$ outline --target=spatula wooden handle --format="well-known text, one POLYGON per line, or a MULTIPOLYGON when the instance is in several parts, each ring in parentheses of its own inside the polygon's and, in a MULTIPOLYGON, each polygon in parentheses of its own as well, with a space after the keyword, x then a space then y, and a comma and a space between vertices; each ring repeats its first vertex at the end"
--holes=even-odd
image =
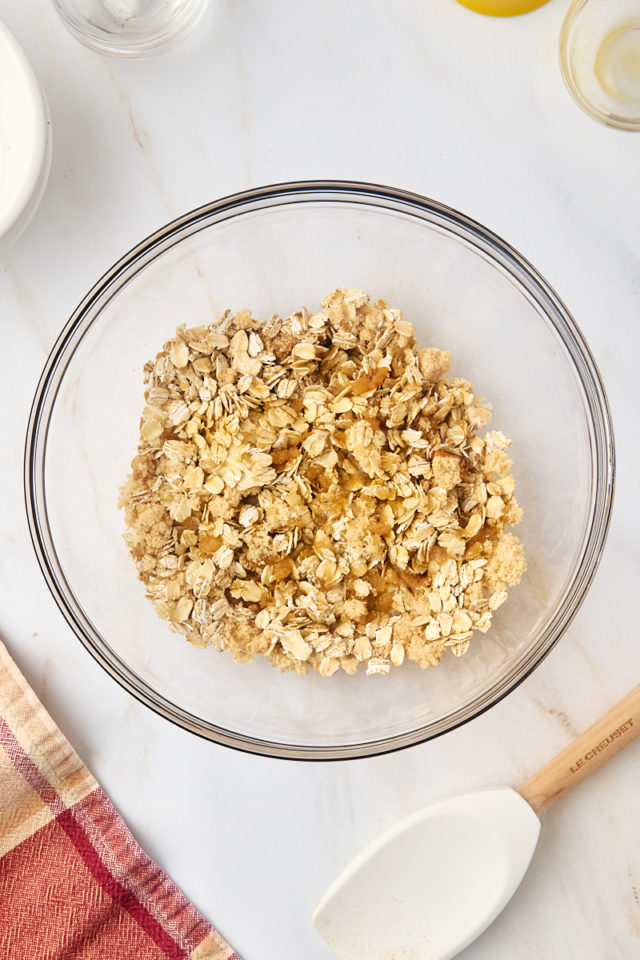
POLYGON ((520 787, 519 792, 537 814, 551 805, 584 780, 640 735, 640 685, 638 685, 592 726, 520 787))

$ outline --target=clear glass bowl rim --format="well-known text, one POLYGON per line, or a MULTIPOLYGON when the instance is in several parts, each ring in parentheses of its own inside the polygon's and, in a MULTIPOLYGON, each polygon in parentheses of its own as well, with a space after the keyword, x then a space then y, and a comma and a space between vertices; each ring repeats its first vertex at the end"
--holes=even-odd
POLYGON ((597 570, 609 527, 613 501, 615 469, 614 437, 607 397, 595 361, 575 321, 555 291, 519 252, 484 226, 451 207, 410 191, 365 182, 324 180, 278 183, 233 194, 199 207, 165 225, 131 249, 107 271, 82 300, 62 330, 49 355, 35 393, 26 433, 24 464, 24 494, 29 530, 39 565, 56 604, 76 636, 107 673, 139 701, 177 725, 210 741, 249 753, 295 760, 338 760, 379 755, 421 743, 454 729, 489 709, 522 683, 550 652, 576 615, 597 570), (281 207, 291 204, 327 201, 389 210, 415 217, 462 239, 517 280, 556 330, 579 377, 590 418, 593 506, 583 551, 571 584, 535 645, 514 669, 494 683, 491 688, 449 715, 400 735, 359 743, 327 746, 272 742, 229 730, 204 721, 156 693, 128 665, 113 655, 74 597, 57 557, 47 515, 45 480, 46 445, 50 419, 62 379, 78 345, 112 295, 140 269, 181 240, 217 222, 270 207, 281 207))
POLYGON ((130 35, 125 31, 120 33, 113 32, 94 23, 89 16, 85 18, 62 0, 54 0, 54 5, 59 16, 75 38, 86 47, 98 53, 118 59, 142 58, 162 52, 186 38, 199 21, 207 6, 209 0, 190 0, 190 6, 170 15, 168 21, 160 27, 146 35, 142 33, 130 35))

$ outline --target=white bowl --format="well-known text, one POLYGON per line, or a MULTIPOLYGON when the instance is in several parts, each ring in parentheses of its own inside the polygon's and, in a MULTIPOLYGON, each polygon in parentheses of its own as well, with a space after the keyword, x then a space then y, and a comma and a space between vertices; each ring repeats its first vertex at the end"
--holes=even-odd
POLYGON ((51 150, 50 123, 46 100, 32 67, 18 42, 2 21, 0 21, 0 254, 6 251, 26 226, 37 208, 44 192, 49 171, 51 150))

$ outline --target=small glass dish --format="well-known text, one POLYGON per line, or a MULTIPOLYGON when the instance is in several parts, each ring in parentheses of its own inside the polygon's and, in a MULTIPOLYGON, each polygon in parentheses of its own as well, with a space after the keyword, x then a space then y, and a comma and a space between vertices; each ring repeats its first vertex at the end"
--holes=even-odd
POLYGON ((576 102, 588 115, 609 126, 630 131, 640 130, 640 0, 573 0, 562 25, 559 44, 559 58, 561 70, 566 86, 576 102))
POLYGON ((419 195, 376 185, 332 181, 279 184, 227 197, 199 208, 155 232, 108 270, 75 310, 51 352, 36 392, 29 423, 25 455, 25 490, 29 525, 39 563, 58 606, 80 640, 114 679, 157 713, 212 741, 259 754, 300 759, 339 759, 380 754, 445 733, 491 707, 523 680, 550 651, 577 612, 597 567, 607 531, 613 495, 614 447, 608 406, 599 374, 583 337, 563 303, 536 270, 505 241, 461 213, 419 195), (453 376, 465 376, 493 405, 492 425, 511 438, 518 497, 526 517, 517 530, 527 553, 528 573, 497 613, 490 632, 476 635, 465 657, 447 656, 427 672, 410 663, 384 677, 278 674, 262 657, 249 664, 234 663, 229 654, 192 647, 160 620, 147 599, 123 540, 124 521, 116 500, 136 450, 143 399, 143 366, 181 324, 208 324, 226 309, 250 307, 257 318, 289 313, 303 304, 316 309, 322 296, 339 285, 357 286, 401 309, 415 325, 419 343, 451 350, 453 376))
POLYGON ((83 44, 96 52, 122 59, 147 56, 165 50, 185 37, 195 25, 206 7, 208 0, 52 0, 58 13, 73 35, 83 44))

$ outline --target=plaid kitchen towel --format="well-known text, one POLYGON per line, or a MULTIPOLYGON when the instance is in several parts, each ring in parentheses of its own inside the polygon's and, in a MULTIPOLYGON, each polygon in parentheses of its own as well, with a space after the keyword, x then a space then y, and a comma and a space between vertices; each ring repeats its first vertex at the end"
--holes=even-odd
POLYGON ((140 847, 102 789, 53 722, 0 641, 0 960, 191 960, 238 960, 238 956, 140 847))

